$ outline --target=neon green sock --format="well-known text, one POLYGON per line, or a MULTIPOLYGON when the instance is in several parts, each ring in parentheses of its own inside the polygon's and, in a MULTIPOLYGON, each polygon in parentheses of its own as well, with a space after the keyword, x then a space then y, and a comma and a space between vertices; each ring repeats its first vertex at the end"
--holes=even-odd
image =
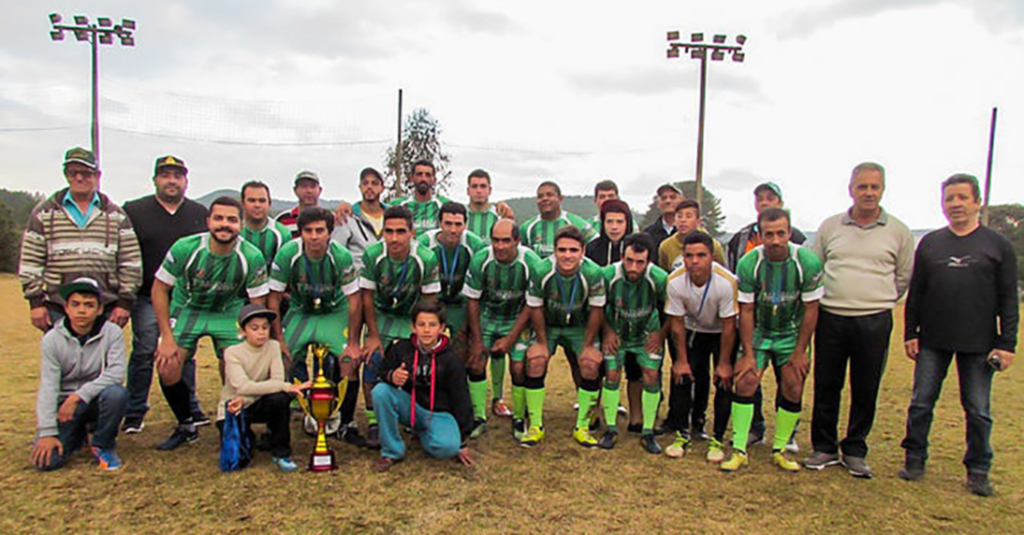
POLYGON ((660 400, 660 385, 656 384, 651 386, 645 385, 642 394, 641 401, 643 425, 642 432, 645 433, 653 432, 654 425, 657 415, 658 407, 660 400))
POLYGON ((486 420, 487 410, 486 406, 488 387, 486 379, 481 381, 469 381, 469 391, 475 419, 486 420))
POLYGON ((529 412, 530 420, 530 427, 534 426, 543 427, 543 409, 546 390, 544 387, 537 389, 524 388, 527 408, 529 412))
POLYGON ((369 425, 374 425, 378 423, 375 412, 374 408, 368 408, 364 410, 368 426, 369 425))
POLYGON ((733 449, 746 453, 747 448, 747 442, 753 418, 753 403, 741 403, 733 401, 731 405, 732 410, 733 430, 733 449))
POLYGON ((491 358, 490 367, 492 387, 492 398, 495 400, 503 399, 503 390, 506 360, 504 356, 500 358, 491 358))
POLYGON ((512 410, 514 419, 522 419, 525 417, 526 409, 526 391, 525 387, 519 386, 512 384, 512 393, 513 405, 512 410))
POLYGON ((800 412, 791 412, 782 408, 778 408, 776 413, 775 430, 775 436, 773 444, 773 451, 780 451, 784 449, 795 429, 800 418, 800 412))
POLYGON ((617 431, 617 416, 618 406, 620 402, 620 396, 619 383, 612 383, 605 381, 602 395, 602 402, 607 426, 611 430, 617 431))
POLYGON ((600 395, 600 390, 591 391, 580 388, 578 391, 578 397, 579 409, 577 415, 577 420, 576 427, 585 429, 589 427, 590 417, 590 411, 597 402, 600 395))

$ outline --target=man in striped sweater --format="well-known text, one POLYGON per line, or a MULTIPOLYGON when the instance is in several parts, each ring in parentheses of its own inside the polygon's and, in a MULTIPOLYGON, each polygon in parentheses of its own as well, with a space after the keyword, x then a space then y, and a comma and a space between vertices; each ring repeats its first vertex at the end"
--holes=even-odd
POLYGON ((66 151, 63 169, 69 187, 55 193, 33 209, 23 236, 20 258, 19 274, 25 298, 30 302, 32 324, 46 333, 63 315, 64 301, 58 293, 61 285, 81 277, 90 277, 101 285, 101 301, 109 320, 122 327, 127 323, 141 278, 141 253, 131 222, 124 211, 98 190, 100 173, 95 156, 91 151, 77 147, 66 151))

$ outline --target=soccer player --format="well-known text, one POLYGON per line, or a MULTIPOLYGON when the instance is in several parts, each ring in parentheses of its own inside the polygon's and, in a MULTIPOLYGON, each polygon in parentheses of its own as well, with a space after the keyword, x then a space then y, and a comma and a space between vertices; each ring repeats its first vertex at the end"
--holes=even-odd
MULTIPOLYGON (((661 242, 659 249, 659 257, 658 264, 667 272, 671 273, 684 265, 683 250, 683 240, 688 233, 695 231, 708 233, 703 227, 699 204, 695 201, 687 199, 680 202, 675 212, 676 233, 661 242)), ((717 240, 713 240, 714 247, 713 260, 725 266, 726 258, 724 249, 717 240)))
POLYGON ((348 428, 339 428, 339 437, 351 443, 361 443, 353 420, 359 384, 357 370, 360 359, 359 336, 351 337, 350 332, 361 333, 362 309, 357 274, 351 254, 344 247, 329 239, 335 222, 332 211, 319 207, 311 207, 301 212, 297 224, 301 233, 300 239, 290 241, 281 248, 272 265, 269 286, 271 292, 268 299, 269 309, 275 313, 273 324, 275 338, 283 341, 282 350, 286 363, 290 361, 289 376, 303 383, 309 379, 306 356, 309 345, 326 344, 332 357, 339 359, 341 376, 350 379, 348 388, 341 412, 341 424, 348 428), (283 320, 278 320, 282 301, 286 294, 290 295, 290 306, 283 320))
POLYGON ((413 228, 417 233, 421 233, 439 228, 439 212, 442 205, 450 200, 435 193, 434 189, 436 184, 435 168, 432 162, 425 160, 419 160, 413 164, 413 170, 409 180, 414 186, 413 195, 396 199, 391 205, 398 206, 406 206, 410 211, 413 218, 413 228))
POLYGON ((379 444, 379 430, 372 400, 372 389, 379 381, 377 372, 385 349, 395 340, 410 337, 412 325, 411 309, 422 299, 433 300, 441 290, 436 257, 431 250, 415 241, 412 212, 405 206, 392 206, 384 211, 383 241, 373 244, 365 251, 359 280, 364 321, 367 329, 362 351, 366 364, 363 370, 364 391, 368 429, 367 445, 374 447, 379 444))
POLYGON ((519 443, 526 447, 536 446, 544 437, 543 408, 545 393, 544 383, 550 358, 558 346, 561 346, 573 372, 579 403, 574 439, 585 447, 595 447, 598 441, 588 431, 590 409, 596 404, 600 393, 599 373, 603 357, 596 343, 603 323, 603 310, 606 300, 603 274, 600 267, 583 256, 584 237, 579 228, 569 225, 557 231, 553 239, 554 255, 541 261, 533 275, 527 297, 536 342, 527 349, 525 368, 521 363, 513 363, 513 376, 525 376, 525 396, 530 422, 529 429, 519 443))
POLYGON ((281 246, 292 239, 292 235, 288 228, 279 222, 268 217, 272 201, 269 187, 264 183, 254 180, 244 184, 241 189, 241 198, 244 211, 244 223, 241 233, 241 238, 258 247, 266 260, 268 270, 281 246))
POLYGON ((789 214, 781 208, 767 208, 760 213, 757 220, 763 244, 741 258, 738 269, 740 313, 740 333, 743 352, 734 369, 735 394, 732 404, 733 426, 733 455, 720 465, 720 469, 728 472, 735 471, 748 464, 747 440, 753 416, 752 397, 769 362, 781 378, 782 396, 777 407, 775 436, 773 446, 773 463, 785 471, 794 472, 800 470, 800 464, 785 457, 783 451, 800 417, 803 387, 810 365, 808 347, 818 317, 818 303, 824 293, 821 262, 812 251, 790 243, 790 227, 789 214))
POLYGON ((521 225, 521 233, 523 244, 532 249, 542 258, 548 258, 554 251, 556 232, 563 227, 569 225, 576 226, 582 233, 584 244, 597 236, 597 232, 587 221, 576 215, 563 210, 561 204, 564 200, 560 188, 555 182, 545 181, 538 186, 537 193, 538 214, 521 225))
POLYGON ((518 441, 525 433, 525 419, 526 401, 523 377, 513 375, 512 388, 513 407, 512 411, 502 402, 506 355, 510 356, 512 362, 522 364, 525 357, 526 344, 520 337, 529 322, 529 310, 526 306, 526 297, 532 275, 540 259, 533 251, 520 245, 519 229, 511 219, 502 219, 495 223, 491 235, 491 246, 474 254, 462 293, 468 298, 467 314, 470 343, 468 366, 469 384, 475 418, 486 420, 486 403, 487 391, 485 366, 489 356, 492 380, 492 412, 497 416, 512 416, 512 434, 518 441))
POLYGON ((299 237, 299 231, 297 227, 298 216, 305 208, 318 206, 320 196, 322 192, 322 188, 318 175, 311 171, 302 171, 295 177, 293 190, 298 200, 298 205, 291 210, 278 214, 275 220, 285 226, 291 234, 291 238, 295 238, 299 237))
POLYGON ((211 336, 220 364, 220 371, 223 378, 223 351, 228 347, 239 343, 236 318, 245 301, 242 296, 244 291, 251 302, 265 306, 269 290, 264 258, 255 246, 239 238, 244 209, 238 200, 227 196, 217 198, 211 203, 207 223, 209 232, 180 238, 170 249, 155 276, 151 297, 161 336, 155 359, 162 391, 177 420, 177 426, 169 438, 157 446, 158 450, 169 451, 198 438, 190 407, 191 387, 181 378, 184 361, 194 358, 200 337, 211 336))
MULTIPOLYGON (((661 394, 661 367, 664 349, 664 336, 657 312, 664 304, 667 274, 652 261, 654 247, 651 238, 645 234, 634 234, 624 238, 624 250, 622 260, 604 268, 604 283, 606 288, 605 321, 602 339, 606 374, 602 397, 607 429, 598 445, 605 449, 612 449, 618 433, 616 421, 619 404, 619 386, 622 370, 627 358, 634 358, 642 370, 643 387, 641 444, 647 452, 655 454, 663 451, 655 439, 654 426, 661 394)), ((584 414, 583 399, 581 395, 580 413, 584 414)))
POLYGON ((713 359, 716 390, 714 402, 714 434, 708 445, 707 461, 717 463, 724 460, 723 442, 730 415, 733 348, 736 340, 737 295, 738 287, 736 277, 723 266, 712 261, 713 243, 709 235, 698 232, 688 234, 684 240, 684 266, 669 275, 665 310, 670 317, 670 331, 678 348, 673 366, 673 385, 669 399, 669 412, 664 426, 675 433, 674 442, 665 450, 668 457, 679 458, 684 456, 694 438, 704 432, 706 407, 710 388, 709 363, 713 359))
POLYGON ((482 169, 475 169, 468 176, 467 194, 469 198, 467 225, 469 230, 484 240, 489 239, 492 226, 500 219, 505 218, 514 219, 515 215, 511 208, 504 201, 492 205, 489 200, 492 191, 491 178, 488 172, 482 169))

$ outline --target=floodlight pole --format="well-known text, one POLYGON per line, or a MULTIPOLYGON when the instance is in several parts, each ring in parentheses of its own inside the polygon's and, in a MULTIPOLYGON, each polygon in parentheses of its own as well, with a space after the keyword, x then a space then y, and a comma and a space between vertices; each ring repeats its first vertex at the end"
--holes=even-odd
POLYGON ((97 166, 99 166, 100 160, 100 140, 99 136, 98 103, 99 86, 98 75, 98 48, 97 35, 95 31, 95 25, 89 25, 93 30, 90 34, 92 68, 91 69, 92 82, 91 107, 91 147, 96 159, 97 166))
POLYGON ((696 200, 702 213, 705 210, 702 202, 702 197, 703 189, 702 184, 703 162, 704 129, 705 121, 706 82, 707 64, 707 57, 706 53, 701 56, 700 63, 700 92, 698 138, 697 145, 696 172, 695 182, 696 190, 696 200))

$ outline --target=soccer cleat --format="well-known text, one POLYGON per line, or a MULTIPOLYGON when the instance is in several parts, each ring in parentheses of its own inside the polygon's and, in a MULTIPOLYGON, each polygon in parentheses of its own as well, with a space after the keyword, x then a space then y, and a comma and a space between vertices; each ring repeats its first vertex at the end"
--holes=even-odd
POLYGON ((194 429, 190 430, 184 427, 178 426, 174 431, 170 437, 156 446, 156 449, 160 451, 170 451, 176 449, 184 444, 194 442, 198 439, 198 432, 194 429))
POLYGON ((661 454, 663 451, 662 447, 657 443, 655 435, 652 433, 646 433, 641 435, 641 445, 647 453, 654 454, 661 454))
POLYGON ((906 458, 904 467, 900 469, 898 476, 902 479, 908 481, 919 481, 923 479, 926 472, 925 463, 923 459, 908 456, 906 458))
POLYGON ((515 440, 520 441, 525 434, 526 430, 526 425, 524 419, 513 419, 512 424, 512 434, 515 440))
POLYGON ((746 452, 738 451, 734 451, 729 459, 719 464, 720 470, 726 472, 734 472, 749 464, 749 460, 746 452))
POLYGON ((627 432, 633 434, 642 434, 642 423, 630 423, 627 427, 627 432))
POLYGON ((145 426, 143 418, 139 417, 126 417, 120 431, 126 434, 134 434, 141 433, 145 426))
POLYGON ((973 474, 969 473, 966 482, 966 486, 971 493, 979 496, 986 497, 992 496, 994 493, 994 489, 991 484, 987 475, 988 474, 973 474))
POLYGON ((272 462, 277 465, 280 470, 284 472, 293 472, 298 469, 298 465, 288 457, 272 457, 272 462))
POLYGON ((681 432, 676 431, 674 440, 665 450, 666 455, 671 458, 683 458, 690 445, 690 438, 681 432))
POLYGON ((492 415, 499 417, 512 417, 512 411, 505 402, 501 399, 495 399, 492 403, 492 415))
POLYGON ((821 470, 829 466, 839 465, 841 462, 838 454, 815 451, 812 455, 803 460, 803 466, 812 470, 821 470))
POLYGON ((591 434, 587 428, 576 428, 573 433, 573 438, 581 445, 587 448, 592 448, 598 446, 598 441, 591 434))
POLYGON ((609 450, 613 449, 617 438, 618 432, 615 430, 607 429, 600 440, 597 445, 599 448, 609 450))
POLYGON ((524 447, 532 447, 538 445, 543 439, 545 435, 544 428, 539 426, 531 426, 520 441, 520 445, 524 447))
POLYGON ((93 446, 91 449, 93 454, 97 461, 101 470, 108 471, 116 471, 122 467, 122 463, 119 457, 113 449, 103 449, 93 446))
POLYGON ((471 431, 470 436, 471 439, 476 439, 483 435, 487 430, 487 421, 483 419, 478 418, 474 420, 471 431))
POLYGON ((196 411, 192 413, 192 422, 194 426, 199 427, 207 426, 211 424, 211 420, 201 409, 197 409, 196 411))
POLYGON ((336 437, 344 442, 358 447, 362 447, 366 445, 366 439, 361 435, 355 421, 345 425, 340 428, 336 437))
POLYGON ((799 463, 785 457, 781 451, 775 451, 772 455, 772 460, 774 464, 783 470, 789 472, 796 472, 800 471, 801 467, 799 463))
POLYGON ((707 454, 706 455, 706 461, 713 463, 720 463, 724 461, 725 457, 725 453, 723 445, 720 441, 712 437, 709 441, 707 454))

